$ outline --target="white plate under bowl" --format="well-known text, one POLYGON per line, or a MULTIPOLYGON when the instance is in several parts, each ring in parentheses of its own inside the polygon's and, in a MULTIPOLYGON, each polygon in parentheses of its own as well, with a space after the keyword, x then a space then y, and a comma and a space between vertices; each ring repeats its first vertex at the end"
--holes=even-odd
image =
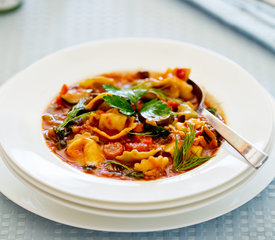
POLYGON ((189 212, 181 213, 163 217, 153 217, 137 219, 135 218, 105 216, 79 211, 50 200, 42 195, 38 194, 27 187, 10 173, 0 158, 0 186, 0 191, 7 197, 19 205, 34 213, 49 219, 65 224, 82 228, 97 230, 121 232, 141 232, 163 230, 167 230, 192 225, 217 217, 230 211, 240 206, 255 196, 269 184, 274 177, 275 169, 275 151, 273 146, 273 150, 270 154, 270 158, 254 175, 250 180, 243 183, 232 191, 226 194, 210 204, 189 212))
POLYGON ((41 134, 41 114, 49 102, 58 92, 63 83, 71 84, 85 78, 99 73, 122 70, 138 70, 139 68, 164 71, 168 67, 184 66, 192 69, 191 77, 206 88, 221 103, 226 115, 228 124, 260 149, 265 149, 269 141, 272 127, 272 114, 270 110, 270 103, 263 90, 254 78, 240 67, 225 58, 207 50, 192 45, 179 42, 153 39, 119 39, 113 40, 89 43, 64 50, 51 55, 39 61, 14 77, 1 88, 0 103, 1 112, 6 117, 0 119, 1 130, 0 135, 0 143, 9 157, 20 170, 43 184, 60 192, 78 198, 92 200, 125 203, 141 203, 160 202, 195 196, 211 191, 241 176, 245 177, 252 172, 251 167, 237 154, 222 147, 216 157, 199 167, 193 170, 175 177, 153 181, 125 181, 99 177, 83 173, 63 162, 48 149, 41 134), (255 109, 261 109, 261 117, 255 117, 255 109), (16 105, 16 111, 12 110, 16 105))

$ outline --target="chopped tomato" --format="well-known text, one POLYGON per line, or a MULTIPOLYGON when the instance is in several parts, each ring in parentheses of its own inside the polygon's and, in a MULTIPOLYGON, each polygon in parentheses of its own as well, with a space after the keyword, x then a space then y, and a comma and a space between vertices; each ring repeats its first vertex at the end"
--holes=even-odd
POLYGON ((134 131, 132 132, 139 133, 143 132, 144 128, 143 124, 141 123, 137 123, 136 127, 132 130, 134 131))
POLYGON ((177 108, 179 105, 179 103, 172 101, 169 100, 167 103, 168 107, 177 108))
POLYGON ((61 104, 62 102, 62 95, 66 94, 69 89, 69 87, 65 84, 64 83, 60 91, 58 96, 56 98, 56 102, 57 104, 61 104))
POLYGON ((57 104, 61 104, 62 103, 62 99, 60 95, 59 94, 56 98, 56 102, 57 104))
POLYGON ((60 91, 59 95, 63 95, 67 93, 69 89, 69 87, 65 84, 64 83, 60 91))
POLYGON ((152 137, 146 136, 135 135, 133 138, 133 142, 124 144, 127 151, 131 151, 135 149, 140 152, 149 151, 156 148, 156 146, 157 145, 153 144, 153 140, 152 137))
POLYGON ((153 142, 153 141, 152 137, 146 136, 135 135, 133 139, 133 141, 137 143, 152 144, 153 142))
POLYGON ((123 155, 122 154, 124 150, 124 149, 123 145, 119 142, 111 142, 109 143, 104 145, 103 148, 103 152, 106 158, 109 159, 113 159, 117 156, 123 155))
POLYGON ((190 71, 190 69, 186 68, 178 68, 176 71, 176 76, 181 79, 187 81, 189 77, 190 71))

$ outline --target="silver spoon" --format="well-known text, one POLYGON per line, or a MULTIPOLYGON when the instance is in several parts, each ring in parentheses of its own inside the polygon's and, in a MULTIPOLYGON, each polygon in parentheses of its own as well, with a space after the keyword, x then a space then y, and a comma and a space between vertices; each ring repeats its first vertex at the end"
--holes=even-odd
POLYGON ((268 159, 268 155, 258 149, 250 143, 245 139, 236 133, 236 132, 226 125, 212 114, 203 107, 203 104, 205 96, 203 90, 192 80, 188 79, 187 83, 193 86, 193 92, 197 98, 199 103, 198 107, 196 111, 202 116, 208 119, 209 122, 222 137, 234 148, 255 168, 258 169, 268 159))

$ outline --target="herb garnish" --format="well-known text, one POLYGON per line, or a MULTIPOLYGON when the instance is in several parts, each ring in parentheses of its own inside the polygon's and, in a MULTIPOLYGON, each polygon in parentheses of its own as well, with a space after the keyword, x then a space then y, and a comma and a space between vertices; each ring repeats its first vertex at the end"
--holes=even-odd
POLYGON ((115 161, 108 161, 106 164, 107 167, 109 167, 109 170, 117 172, 118 170, 118 172, 122 170, 122 172, 124 175, 136 178, 144 178, 144 173, 142 171, 138 171, 123 164, 119 162, 115 161))
POLYGON ((145 104, 143 106, 140 111, 139 111, 142 116, 147 119, 153 119, 161 116, 165 116, 170 114, 171 113, 171 109, 167 106, 168 105, 161 102, 161 101, 157 99, 153 99, 145 104))
POLYGON ((83 99, 81 99, 72 109, 68 114, 67 117, 63 123, 57 128, 56 132, 57 134, 69 123, 77 119, 78 118, 83 117, 85 117, 81 115, 77 117, 77 116, 81 111, 85 110, 85 100, 83 99))
POLYGON ((141 133, 128 132, 131 134, 136 135, 138 135, 154 137, 158 137, 167 138, 170 133, 168 129, 162 127, 156 126, 150 125, 152 124, 145 123, 144 127, 144 131, 141 133))
POLYGON ((137 103, 143 95, 147 93, 147 89, 137 89, 125 88, 119 89, 112 85, 103 85, 104 89, 108 92, 114 95, 108 95, 103 97, 104 101, 111 106, 119 109, 121 113, 129 116, 135 114, 133 113, 138 113, 147 119, 152 119, 158 117, 165 116, 171 113, 171 109, 168 106, 157 99, 154 99, 144 104, 140 111, 137 111, 137 103), (135 105, 135 111, 129 102, 124 98, 126 98, 135 105))
POLYGON ((123 97, 115 95, 106 95, 108 96, 104 96, 103 99, 106 103, 113 107, 118 108, 122 114, 129 116, 134 114, 135 112, 135 111, 127 100, 123 97))
POLYGON ((109 84, 110 85, 103 85, 103 87, 105 90, 105 91, 121 97, 125 97, 129 99, 135 106, 135 107, 137 111, 137 103, 143 95, 145 95, 147 91, 146 89, 134 89, 134 90, 130 88, 126 88, 118 89, 118 88, 114 86, 109 84))
POLYGON ((196 156, 196 155, 189 152, 191 147, 192 147, 195 137, 195 133, 196 133, 193 126, 189 124, 188 124, 190 131, 189 133, 185 133, 185 138, 180 148, 179 149, 177 137, 176 139, 175 137, 175 145, 174 154, 173 165, 173 169, 178 172, 186 171, 196 167, 212 158, 214 156, 196 156))
POLYGON ((140 84, 136 84, 130 87, 133 89, 146 89, 149 93, 153 93, 158 99, 166 101, 170 100, 171 101, 180 103, 183 101, 181 100, 176 98, 168 97, 166 92, 162 89, 166 87, 165 86, 161 88, 154 88, 149 85, 150 84, 142 83, 138 83, 140 84))

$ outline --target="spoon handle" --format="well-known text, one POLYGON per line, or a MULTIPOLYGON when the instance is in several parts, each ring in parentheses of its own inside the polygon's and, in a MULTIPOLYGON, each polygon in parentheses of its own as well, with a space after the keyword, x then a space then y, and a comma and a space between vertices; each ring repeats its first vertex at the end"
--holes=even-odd
POLYGON ((221 136, 234 148, 254 167, 257 169, 268 159, 268 155, 265 153, 259 150, 229 127, 204 108, 200 107, 199 111, 202 116, 206 118, 207 118, 210 123, 221 136))

